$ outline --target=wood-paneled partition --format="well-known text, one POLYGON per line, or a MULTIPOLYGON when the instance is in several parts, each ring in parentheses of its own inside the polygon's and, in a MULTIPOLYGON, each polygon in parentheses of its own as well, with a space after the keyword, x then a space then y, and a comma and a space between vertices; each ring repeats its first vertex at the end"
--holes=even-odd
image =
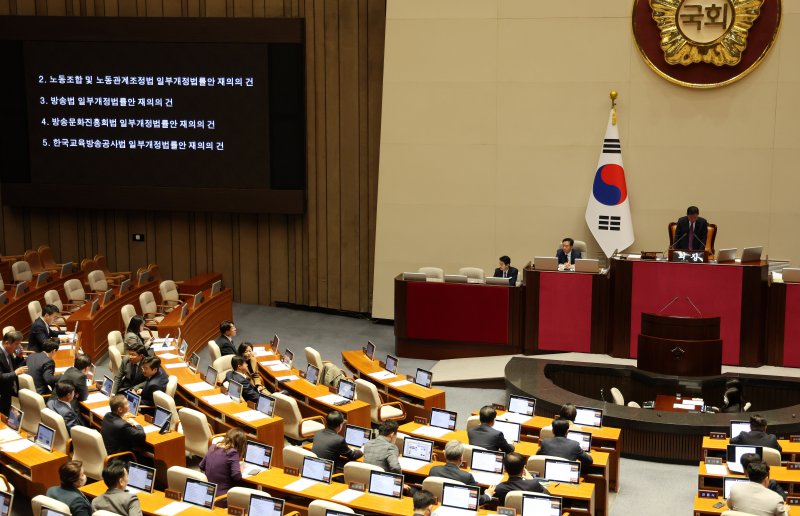
MULTIPOLYGON (((1 254, 17 254, 47 242, 60 260, 71 260, 102 253, 107 255, 112 269, 129 270, 148 263, 159 263, 163 276, 181 279, 210 270, 223 272, 226 285, 233 288, 235 301, 264 304, 284 302, 366 313, 371 310, 386 5, 386 0, 0 0, 0 15, 71 16, 302 17, 306 19, 307 147, 307 210, 304 216, 135 211, 104 211, 91 209, 91 197, 103 191, 86 192, 86 210, 3 208, 0 239, 1 254), (132 233, 145 233, 145 242, 132 242, 132 233)), ((147 186, 143 184, 141 195, 147 195, 147 186)))

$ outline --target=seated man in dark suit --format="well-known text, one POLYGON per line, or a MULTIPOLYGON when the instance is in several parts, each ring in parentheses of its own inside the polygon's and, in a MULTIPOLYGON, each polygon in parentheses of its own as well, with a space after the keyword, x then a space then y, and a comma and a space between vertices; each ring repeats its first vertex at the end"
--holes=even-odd
POLYGON ((86 422, 72 407, 71 402, 75 394, 74 386, 68 382, 57 382, 55 390, 55 397, 48 400, 46 404, 47 408, 51 409, 63 417, 67 430, 71 435, 71 429, 76 426, 88 426, 86 422))
POLYGON ((766 433, 767 427, 767 420, 762 416, 755 414, 750 417, 750 426, 751 430, 748 432, 742 432, 737 436, 730 440, 730 444, 743 445, 759 446, 772 448, 780 452, 783 450, 779 444, 775 435, 766 433))
MULTIPOLYGON (((468 485, 478 485, 472 473, 460 469, 460 466, 463 461, 464 449, 464 444, 457 440, 451 440, 445 446, 444 451, 446 464, 441 466, 435 466, 430 469, 429 477, 440 477, 458 481, 468 485)), ((489 503, 495 491, 495 485, 488 487, 483 495, 480 496, 479 504, 489 503)))
POLYGON ((166 391, 169 378, 161 366, 161 361, 159 357, 155 356, 149 356, 142 360, 142 372, 147 379, 143 387, 137 392, 141 397, 142 412, 151 415, 156 411, 152 408, 146 407, 154 407, 153 393, 156 391, 166 391))
POLYGON ((593 464, 593 459, 589 453, 583 451, 578 442, 568 439, 566 436, 569 429, 569 421, 565 419, 555 419, 552 424, 552 430, 555 437, 542 439, 537 454, 559 457, 572 461, 579 460, 584 466, 593 464))
POLYGON ((23 358, 21 344, 23 337, 22 333, 17 331, 10 331, 2 337, 2 348, 0 348, 0 413, 7 416, 10 410, 11 404, 11 398, 16 395, 19 389, 18 375, 27 373, 28 369, 23 358))
POLYGON ((130 345, 126 355, 122 360, 120 366, 114 379, 114 389, 111 394, 116 394, 130 389, 137 390, 142 388, 147 380, 142 371, 142 362, 148 355, 148 349, 142 344, 137 342, 130 345))
POLYGON ((707 220, 699 216, 699 208, 695 206, 691 206, 687 208, 687 215, 678 219, 673 243, 671 247, 675 249, 704 250, 706 245, 708 226, 707 220))
POLYGON ((227 372, 225 378, 226 382, 234 381, 242 385, 241 397, 246 401, 257 402, 259 398, 259 392, 264 389, 262 385, 257 389, 250 380, 250 376, 246 361, 243 357, 237 355, 232 358, 231 363, 232 370, 227 372))
POLYGON ((237 355, 232 339, 236 336, 237 331, 236 327, 232 321, 226 320, 220 323, 220 336, 215 339, 215 342, 218 346, 220 350, 221 356, 232 355, 237 355))
POLYGON ((482 447, 494 451, 501 451, 508 453, 514 451, 514 445, 507 442, 503 433, 493 428, 496 416, 496 410, 491 406, 486 405, 479 410, 480 425, 472 428, 468 430, 469 444, 482 447))
POLYGON ((66 333, 49 328, 60 313, 56 306, 48 304, 43 309, 40 317, 35 320, 31 327, 28 344, 28 351, 39 352, 42 350, 42 343, 50 338, 55 338, 66 333))
POLYGON ((80 409, 80 402, 84 401, 88 398, 89 392, 87 382, 92 370, 92 363, 88 356, 84 355, 79 355, 75 358, 73 367, 68 368, 60 377, 59 381, 72 383, 75 388, 75 397, 72 399, 71 404, 77 413, 80 409))
POLYGON ((344 416, 341 412, 334 410, 327 414, 326 419, 326 428, 318 432, 314 436, 312 450, 318 457, 335 462, 337 467, 343 466, 344 461, 356 460, 363 456, 363 451, 352 449, 346 444, 345 439, 341 434, 345 424, 345 420, 344 416))
POLYGON ((503 505, 507 494, 512 491, 518 490, 549 494, 549 492, 535 479, 525 470, 526 458, 517 452, 506 453, 503 463, 508 477, 507 481, 497 484, 495 491, 495 495, 499 500, 499 505, 503 505))
POLYGON ((556 255, 559 265, 564 264, 564 268, 568 270, 574 268, 575 260, 581 258, 581 253, 574 249, 574 240, 569 237, 562 239, 562 244, 556 255))
POLYGON ((515 286, 517 281, 518 275, 518 269, 510 265, 511 261, 508 256, 504 255, 499 258, 499 267, 495 269, 493 277, 509 278, 509 283, 511 286, 515 286))
POLYGON ((101 433, 108 455, 112 454, 131 451, 141 447, 145 444, 146 436, 144 429, 131 417, 125 420, 124 416, 129 412, 129 403, 124 395, 115 395, 110 400, 110 411, 104 415, 101 426, 101 433))
POLYGON ((26 360, 26 364, 29 370, 28 374, 32 377, 36 388, 36 392, 44 396, 48 396, 55 385, 59 377, 54 374, 55 368, 54 357, 59 348, 58 342, 52 339, 48 339, 41 344, 41 352, 29 355, 26 360))

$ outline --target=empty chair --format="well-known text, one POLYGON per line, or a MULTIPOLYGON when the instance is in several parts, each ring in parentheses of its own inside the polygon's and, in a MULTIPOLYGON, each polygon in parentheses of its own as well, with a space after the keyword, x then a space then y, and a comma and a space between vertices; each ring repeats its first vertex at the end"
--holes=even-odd
POLYGON ((114 347, 118 350, 121 354, 125 352, 124 340, 122 334, 119 330, 114 330, 108 333, 108 342, 109 348, 114 347))
POLYGON ((344 464, 344 480, 346 485, 348 485, 352 482, 357 482, 369 487, 371 471, 385 471, 382 467, 361 462, 350 461, 344 464))
POLYGON ((46 407, 44 398, 34 390, 24 389, 20 389, 18 393, 20 408, 24 412, 20 427, 28 433, 36 434, 41 417, 41 411, 46 407))
POLYGON ((159 285, 159 290, 163 305, 171 309, 178 305, 182 302, 181 297, 186 298, 192 297, 192 294, 180 294, 175 281, 171 280, 164 280, 159 285))
POLYGON ((108 350, 109 358, 109 363, 112 377, 117 374, 121 365, 122 356, 118 348, 109 344, 108 350))
POLYGON ((466 430, 469 430, 475 427, 480 426, 481 422, 480 421, 480 416, 476 415, 472 415, 467 418, 466 426, 466 430))
POLYGON ((442 477, 428 477, 424 479, 422 484, 422 488, 431 492, 437 499, 441 499, 443 487, 442 486, 444 483, 462 485, 466 485, 459 481, 442 477))
POLYGON ((370 410, 371 422, 377 425, 387 420, 404 420, 406 416, 402 402, 397 402, 383 403, 375 385, 362 379, 356 379, 356 398, 370 405, 370 410))
POLYGON ((160 283, 163 279, 160 272, 160 268, 158 264, 148 264, 147 270, 151 277, 153 281, 160 283))
POLYGON ((16 331, 14 326, 5 326, 3 329, 3 335, 4 335, 10 332, 16 331))
POLYGON ((19 374, 18 377, 19 389, 27 389, 36 392, 35 383, 32 376, 28 374, 19 374))
POLYGON ((167 469, 167 477, 168 489, 178 492, 183 494, 186 481, 187 478, 208 482, 206 475, 200 471, 180 466, 173 466, 167 469))
POLYGON ((208 340, 208 349, 209 353, 212 363, 221 357, 221 352, 219 346, 212 340, 208 340))
POLYGON ((125 457, 129 460, 136 460, 136 458, 131 452, 126 452, 108 455, 100 432, 96 430, 79 426, 72 427, 71 437, 73 446, 73 460, 79 460, 83 462, 83 467, 87 476, 96 480, 102 479, 102 471, 107 459, 118 457, 125 457))
POLYGON ((316 454, 309 450, 299 446, 288 445, 283 448, 283 462, 284 466, 300 469, 302 468, 303 462, 305 457, 317 457, 316 454))
POLYGON ((167 395, 174 398, 176 393, 178 382, 178 378, 173 375, 169 375, 168 378, 167 386, 165 387, 165 391, 167 395))
POLYGON ((418 273, 425 273, 427 281, 444 281, 444 270, 440 268, 434 267, 422 267, 418 269, 418 273))
POLYGON ((310 439, 319 431, 325 428, 325 420, 320 416, 314 416, 307 418, 302 418, 299 408, 295 399, 289 396, 276 392, 272 396, 276 399, 274 415, 283 418, 284 435, 290 439, 301 442, 305 440, 310 439))
POLYGON ((27 307, 28 309, 28 313, 32 323, 36 321, 40 317, 42 313, 42 308, 40 302, 36 300, 29 302, 27 307))
POLYGON ((109 289, 109 285, 107 279, 105 275, 102 271, 98 270, 94 270, 88 273, 87 278, 89 289, 96 292, 104 292, 109 289))
POLYGON ((66 504, 58 500, 42 495, 36 495, 31 501, 32 514, 37 515, 41 514, 42 508, 46 508, 66 514, 71 515, 70 507, 66 504))
POLYGON ((627 404, 628 407, 637 408, 641 408, 640 404, 634 401, 629 401, 627 404))
POLYGON ((48 269, 42 264, 41 259, 39 255, 36 251, 32 250, 26 250, 23 256, 23 260, 29 263, 29 265, 33 274, 38 274, 45 271, 53 272, 57 272, 61 267, 53 267, 48 269))
POLYGON ((94 261, 98 269, 103 272, 105 276, 113 281, 113 282, 118 283, 126 279, 130 278, 131 273, 128 271, 116 271, 114 272, 110 271, 107 262, 106 256, 98 254, 94 256, 94 261))
POLYGON ((37 248, 37 252, 42 265, 45 269, 60 270, 63 264, 56 263, 52 249, 46 245, 41 245, 37 248))
POLYGON ((775 449, 766 447, 763 447, 763 458, 766 463, 770 466, 781 466, 781 453, 775 449))
POLYGON ((522 514, 522 506, 523 494, 525 491, 518 490, 514 490, 507 493, 505 499, 504 506, 515 509, 517 512, 517 514, 522 514))
POLYGON ((180 420, 178 411, 173 394, 172 396, 165 392, 159 391, 155 391, 153 394, 154 405, 169 411, 171 415, 170 429, 174 430, 177 426, 180 420))
POLYGON ((87 302, 86 293, 82 284, 79 279, 70 279, 65 282, 64 285, 65 294, 68 301, 64 306, 67 310, 73 311, 87 302))
POLYGON ((164 317, 164 313, 159 311, 159 307, 152 292, 146 291, 140 294, 139 298, 140 306, 142 310, 142 313, 145 318, 157 322, 161 322, 164 317))
POLYGON ((46 305, 53 305, 59 310, 59 314, 56 319, 61 321, 62 325, 66 325, 66 322, 69 317, 69 314, 65 315, 63 314, 64 310, 65 312, 64 305, 57 290, 49 290, 45 292, 44 299, 46 305))
POLYGON ((124 325, 125 328, 128 328, 131 319, 136 315, 137 315, 134 306, 130 304, 125 304, 120 310, 124 325))
POLYGON ((12 275, 14 283, 18 283, 22 281, 26 281, 30 282, 33 278, 33 274, 31 270, 30 265, 25 261, 17 261, 12 264, 12 275))
POLYGON ((208 450, 209 442, 212 435, 212 431, 205 414, 196 410, 188 408, 181 408, 178 412, 182 428, 182 432, 185 437, 185 444, 186 452, 190 455, 201 457, 205 457, 208 450))
POLYGON ((95 270, 98 270, 97 264, 90 258, 85 258, 81 260, 80 266, 80 270, 85 274, 87 274, 95 270))
POLYGON ((308 507, 308 516, 325 516, 328 509, 329 510, 334 510, 341 513, 354 514, 354 511, 350 508, 346 506, 332 502, 321 500, 313 500, 308 507))
POLYGON ((231 506, 245 508, 249 507, 251 495, 264 496, 270 496, 268 493, 255 489, 243 487, 232 487, 227 493, 228 506, 231 506))
POLYGON ((231 361, 235 355, 226 355, 220 357, 213 361, 212 365, 214 369, 218 371, 218 375, 219 381, 222 381, 228 371, 232 370, 231 361))
POLYGON ((45 408, 41 410, 41 422, 47 426, 55 430, 55 434, 53 442, 53 449, 66 454, 68 451, 68 444, 70 440, 69 434, 64 420, 62 416, 49 408, 45 408))
POLYGON ((0 474, 0 491, 2 491, 13 494, 15 492, 15 488, 13 484, 7 479, 5 475, 0 474))
POLYGON ((623 406, 625 405, 624 397, 619 389, 615 387, 611 387, 611 392, 612 398, 615 404, 623 406))
POLYGON ((485 280, 485 273, 482 268, 472 267, 463 267, 459 269, 459 274, 462 275, 467 276, 468 279, 483 281, 485 280))

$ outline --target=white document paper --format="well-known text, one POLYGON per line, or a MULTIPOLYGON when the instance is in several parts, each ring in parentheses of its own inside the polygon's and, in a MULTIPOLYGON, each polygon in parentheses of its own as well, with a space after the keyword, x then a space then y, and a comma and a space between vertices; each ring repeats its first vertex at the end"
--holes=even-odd
POLYGON ((710 465, 706 464, 706 470, 708 474, 713 475, 720 476, 724 476, 728 475, 728 468, 724 465, 710 465))
POLYGON ((512 412, 507 412, 503 414, 496 417, 497 420, 504 421, 508 421, 517 423, 522 424, 530 420, 533 416, 526 415, 512 412))
POLYGON ((268 350, 264 347, 255 347, 257 348, 253 348, 253 355, 257 357, 268 356, 273 355, 272 349, 268 350))
POLYGON ((674 403, 672 408, 690 410, 695 410, 696 406, 692 404, 678 403, 674 403))
POLYGON ((171 359, 180 358, 180 356, 172 353, 170 352, 166 352, 168 353, 157 353, 160 358, 163 359, 171 359))
POLYGON ((4 452, 13 453, 19 452, 28 448, 35 445, 34 443, 26 439, 19 439, 17 440, 8 442, 2 445, 2 449, 4 452))
POLYGON ((450 433, 451 431, 447 429, 436 427, 427 426, 423 426, 411 432, 420 435, 424 435, 432 437, 439 438, 450 433))
POLYGON ((376 372, 370 373, 369 372, 368 376, 375 379, 380 380, 385 380, 387 379, 396 377, 397 375, 388 371, 384 370, 376 372))
POLYGON ((63 351, 72 349, 72 345, 70 344, 66 344, 68 345, 61 345, 59 346, 59 350, 63 351))
POLYGON ((329 394, 315 398, 318 401, 323 403, 332 404, 346 400, 347 399, 336 394, 329 394))
POLYGON ((310 487, 318 483, 309 479, 302 478, 285 486, 284 489, 296 492, 301 492, 310 487))
POLYGON ((213 390, 214 387, 203 381, 198 382, 185 385, 184 388, 191 392, 199 392, 207 390, 213 390))
POLYGON ((155 514, 162 516, 172 516, 181 512, 193 506, 187 503, 183 502, 174 501, 166 505, 155 511, 155 514))
POLYGON ((100 392, 96 392, 89 395, 85 401, 85 403, 90 404, 103 401, 108 402, 109 397, 104 394, 100 392))
POLYGON ((9 428, 5 428, 0 430, 0 442, 4 442, 9 441, 20 439, 22 437, 18 433, 14 431, 9 428))
POLYGON ((332 500, 343 503, 348 503, 364 495, 364 492, 347 488, 347 489, 331 497, 332 500))
POLYGON ((269 360, 258 362, 262 365, 267 367, 277 365, 283 363, 279 360, 275 359, 276 360, 269 360))
POLYGON ((92 409, 91 412, 102 418, 106 413, 110 412, 110 406, 103 406, 92 409))
POLYGON ((163 366, 167 369, 186 368, 188 368, 188 364, 184 362, 178 362, 174 363, 170 363, 163 366))
POLYGON ((298 380, 300 379, 300 377, 296 375, 287 375, 285 376, 278 377, 275 379, 279 382, 282 382, 298 380))
POLYGON ((148 426, 143 426, 143 431, 147 434, 159 431, 160 427, 153 425, 146 425, 148 426))
POLYGON ((390 386, 397 387, 408 385, 412 384, 413 383, 407 380, 401 380, 399 381, 393 382, 389 384, 390 386))
POLYGON ((276 363, 278 364, 268 366, 268 368, 272 371, 287 371, 291 369, 283 363, 281 362, 276 363))
POLYGON ((268 416, 261 412, 256 410, 246 410, 248 411, 241 412, 234 414, 237 418, 247 422, 251 422, 263 419, 268 419, 268 416))
POLYGON ((219 393, 221 394, 217 394, 208 396, 203 396, 202 399, 207 403, 211 405, 216 405, 228 403, 232 403, 233 401, 228 395, 219 393))

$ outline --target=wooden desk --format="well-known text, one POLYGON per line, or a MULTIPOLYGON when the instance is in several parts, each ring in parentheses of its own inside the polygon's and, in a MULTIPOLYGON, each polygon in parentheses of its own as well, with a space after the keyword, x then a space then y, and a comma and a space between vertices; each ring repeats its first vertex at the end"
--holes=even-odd
MULTIPOLYGON (((44 494, 49 487, 60 484, 58 469, 68 460, 68 456, 58 451, 48 452, 31 442, 31 446, 17 452, 4 451, 0 445, 0 456, 2 460, 0 466, 10 481, 16 488, 17 492, 31 498, 37 495, 44 494)), ((0 423, 0 429, 8 428, 5 424, 0 423)), ((19 438, 24 439, 24 432, 19 438)))
MULTIPOLYGON (((730 443, 730 439, 715 439, 705 436, 702 441, 702 457, 703 461, 707 457, 717 457, 726 458, 727 447, 730 443)), ((783 439, 779 439, 778 442, 781 447, 781 458, 782 462, 796 462, 800 461, 800 443, 790 441, 783 439)))
MULTIPOLYGON (((679 398, 674 395, 668 395, 659 394, 656 397, 653 409, 657 410, 673 412, 699 412, 702 410, 683 408, 676 408, 674 404, 691 404, 687 402, 694 401, 692 398, 679 398)), ((698 407, 698 404, 693 406, 698 407)))
POLYGON ((70 279, 80 278, 80 273, 73 273, 62 278, 57 274, 50 276, 51 281, 40 287, 36 288, 36 274, 32 281, 28 283, 29 291, 14 299, 15 285, 10 283, 11 276, 2 276, 6 281, 5 285, 9 303, 0 306, 0 327, 13 326, 25 335, 29 333, 32 323, 28 310, 28 303, 32 301, 39 301, 44 308, 44 293, 49 290, 58 290, 60 298, 65 299, 64 282, 70 279))
MULTIPOLYGON (((798 496, 800 493, 800 470, 789 470, 784 466, 770 466, 770 479, 774 480, 780 484, 785 490, 789 496, 798 496)), ((699 489, 712 490, 722 493, 723 487, 723 477, 728 477, 747 478, 746 475, 730 472, 723 475, 712 473, 707 470, 705 462, 700 462, 698 470, 698 483, 699 489)))
POLYGON ((182 340, 187 340, 188 346, 187 356, 207 346, 207 342, 219 336, 219 325, 222 320, 233 320, 232 307, 232 289, 226 289, 210 298, 211 290, 203 291, 204 300, 197 308, 193 308, 193 300, 188 301, 191 307, 185 319, 180 322, 181 306, 177 307, 165 315, 163 320, 158 324, 159 335, 176 337, 180 330, 182 340))
POLYGON ((384 371, 377 360, 371 360, 360 350, 342 352, 343 365, 356 377, 371 382, 377 386, 379 392, 388 402, 400 401, 403 405, 407 416, 406 420, 411 421, 415 417, 423 417, 429 420, 432 408, 445 408, 445 392, 436 388, 425 388, 415 384, 410 384, 399 386, 393 386, 392 383, 406 379, 403 375, 381 380, 371 377, 370 374, 384 371))
POLYGON ((193 295, 200 291, 204 291, 211 288, 212 284, 217 281, 223 279, 222 273, 214 272, 206 272, 208 273, 199 274, 189 279, 177 283, 178 290, 180 294, 193 295))
MULTIPOLYGON (((154 490, 153 493, 137 493, 143 514, 155 516, 158 510, 174 502, 174 500, 168 499, 163 492, 154 490)), ((207 516, 211 514, 222 516, 227 514, 227 509, 216 507, 210 510, 196 506, 192 506, 178 514, 184 516, 207 516)), ((93 499, 103 494, 107 491, 107 487, 104 482, 98 481, 79 488, 88 498, 93 499)))
POLYGON ((715 499, 701 498, 699 496, 695 496, 694 503, 694 515, 696 516, 719 515, 728 509, 725 499, 721 496, 715 499), (721 507, 714 507, 714 505, 721 502, 724 505, 721 507))

